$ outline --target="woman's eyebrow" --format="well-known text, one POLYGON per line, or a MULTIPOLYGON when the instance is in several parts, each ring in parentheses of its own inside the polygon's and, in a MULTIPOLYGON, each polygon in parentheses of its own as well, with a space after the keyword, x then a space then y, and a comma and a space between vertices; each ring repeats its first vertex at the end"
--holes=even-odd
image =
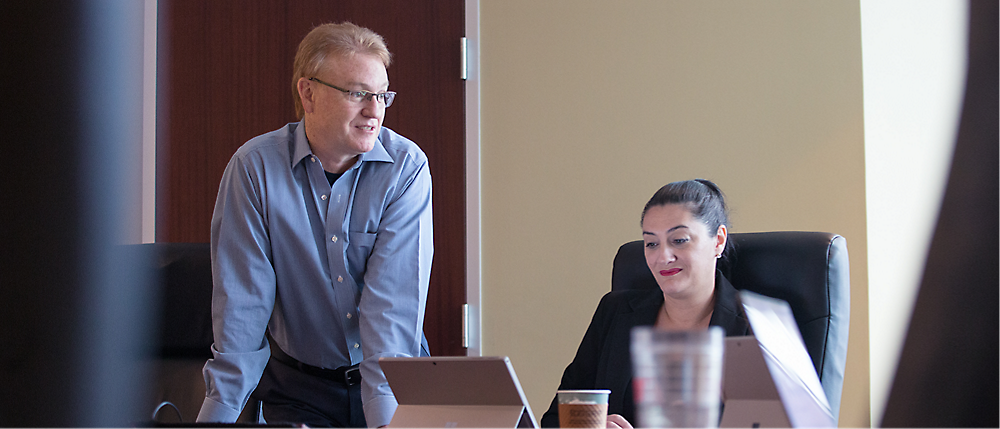
MULTIPOLYGON (((667 230, 666 232, 669 233, 679 229, 687 229, 689 228, 685 225, 678 225, 667 230)), ((642 234, 645 235, 655 235, 655 233, 650 231, 643 231, 642 234)))

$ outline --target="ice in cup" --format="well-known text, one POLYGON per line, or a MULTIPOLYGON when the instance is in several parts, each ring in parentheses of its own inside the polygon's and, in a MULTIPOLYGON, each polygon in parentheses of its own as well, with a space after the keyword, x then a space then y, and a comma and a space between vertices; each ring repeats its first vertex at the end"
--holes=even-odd
POLYGON ((558 390, 557 396, 560 427, 567 428, 606 428, 608 398, 611 390, 558 390))

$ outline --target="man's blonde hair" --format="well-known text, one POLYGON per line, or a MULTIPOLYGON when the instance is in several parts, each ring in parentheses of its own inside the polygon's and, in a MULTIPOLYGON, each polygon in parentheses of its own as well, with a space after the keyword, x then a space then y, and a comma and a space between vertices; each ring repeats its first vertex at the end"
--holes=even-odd
POLYGON ((324 64, 333 57, 361 54, 375 55, 381 60, 387 69, 390 65, 391 55, 382 37, 368 28, 361 27, 349 22, 344 22, 339 24, 329 23, 320 25, 312 29, 300 43, 294 60, 293 73, 293 96, 297 118, 304 118, 304 111, 298 91, 298 82, 300 78, 306 78, 315 77, 324 64))

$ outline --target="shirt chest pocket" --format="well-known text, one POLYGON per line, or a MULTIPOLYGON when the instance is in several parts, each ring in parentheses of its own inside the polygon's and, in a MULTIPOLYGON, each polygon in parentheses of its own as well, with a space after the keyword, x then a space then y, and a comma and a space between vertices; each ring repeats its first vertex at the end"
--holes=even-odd
POLYGON ((377 233, 355 232, 349 232, 349 243, 347 251, 347 256, 349 267, 352 277, 354 277, 359 285, 363 282, 363 277, 366 270, 368 258, 370 257, 377 237, 377 233))

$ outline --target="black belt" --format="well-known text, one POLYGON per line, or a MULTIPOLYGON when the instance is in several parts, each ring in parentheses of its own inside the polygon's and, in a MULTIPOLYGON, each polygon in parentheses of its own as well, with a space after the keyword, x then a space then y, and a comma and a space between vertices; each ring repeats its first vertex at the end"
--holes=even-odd
POLYGON ((270 345, 271 351, 271 357, 281 363, 298 370, 306 374, 338 382, 343 383, 349 386, 361 383, 361 376, 358 365, 344 366, 334 369, 330 369, 318 367, 303 363, 286 354, 272 341, 270 345))

